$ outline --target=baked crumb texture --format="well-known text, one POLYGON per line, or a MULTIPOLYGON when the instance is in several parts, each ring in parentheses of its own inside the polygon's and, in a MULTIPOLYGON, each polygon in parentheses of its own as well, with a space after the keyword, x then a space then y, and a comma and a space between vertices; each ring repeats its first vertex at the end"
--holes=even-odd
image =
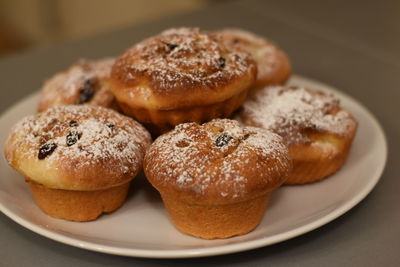
POLYGON ((257 65, 257 78, 251 89, 251 94, 257 91, 257 90, 266 86, 284 84, 290 76, 291 72, 291 65, 289 59, 283 50, 282 50, 275 44, 273 42, 255 34, 241 29, 229 28, 211 32, 211 33, 219 42, 224 43, 224 45, 234 50, 249 52, 255 60, 257 65))
POLYGON ((115 58, 106 58, 99 60, 93 61, 82 59, 63 72, 58 73, 45 82, 41 92, 40 100, 37 109, 39 113, 51 107, 59 105, 88 104, 105 107, 117 110, 120 110, 113 95, 109 89, 109 80, 111 72, 111 68, 115 61, 115 58))
POLYGON ((271 192, 285 181, 291 169, 291 164, 286 147, 279 136, 271 132, 259 128, 249 127, 241 127, 237 121, 225 119, 217 119, 201 125, 194 123, 179 124, 174 130, 159 137, 151 146, 145 157, 144 168, 146 176, 153 185, 160 193, 172 219, 177 228, 186 233, 208 239, 229 237, 246 233, 255 228, 262 218, 271 192))
POLYGON ((282 136, 289 148, 289 152, 294 164, 293 172, 285 183, 290 184, 300 184, 318 181, 336 172, 345 162, 357 129, 357 122, 349 112, 341 108, 339 99, 332 94, 306 88, 294 86, 289 87, 281 86, 266 87, 258 92, 254 97, 247 100, 243 106, 241 117, 245 124, 268 129, 282 136))
POLYGON ((179 28, 168 30, 140 42, 129 49, 117 59, 112 69, 112 80, 111 87, 124 113, 134 117, 139 121, 152 126, 162 132, 172 129, 177 124, 190 121, 199 122, 208 121, 217 117, 227 117, 244 102, 247 92, 254 82, 256 75, 256 64, 250 54, 245 51, 231 50, 211 37, 211 35, 196 28, 179 28))
POLYGON ((108 212, 120 206, 125 198, 130 181, 140 171, 145 152, 151 141, 149 134, 139 123, 112 110, 100 107, 75 105, 53 107, 41 113, 29 116, 20 121, 13 129, 6 143, 5 150, 6 159, 11 166, 25 176, 40 207, 50 215, 71 220, 90 220, 94 219, 103 212, 108 212), (116 197, 113 203, 112 196, 116 197))

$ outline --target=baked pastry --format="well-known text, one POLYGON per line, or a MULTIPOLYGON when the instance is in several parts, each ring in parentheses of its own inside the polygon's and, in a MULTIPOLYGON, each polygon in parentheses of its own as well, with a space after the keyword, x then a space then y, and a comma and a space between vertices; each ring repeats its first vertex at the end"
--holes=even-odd
POLYGON ((232 49, 241 51, 243 50, 249 52, 255 60, 257 64, 257 78, 254 84, 254 87, 252 91, 269 85, 280 85, 285 83, 288 79, 291 73, 291 64, 286 54, 274 43, 262 37, 241 29, 231 29, 227 29, 219 30, 212 33, 219 42, 232 49))
POLYGON ((289 87, 278 86, 276 87, 267 87, 257 93, 253 99, 249 99, 244 105, 241 117, 245 124, 259 127, 273 131, 281 135, 288 146, 290 155, 293 160, 293 171, 285 184, 303 184, 317 181, 334 173, 344 164, 356 133, 357 123, 353 116, 347 111, 340 107, 339 99, 333 95, 322 91, 293 86, 289 87))
POLYGON ((225 119, 216 119, 201 125, 194 123, 186 123, 178 125, 175 129, 157 138, 150 147, 144 161, 144 169, 146 176, 152 185, 159 191, 173 223, 182 232, 205 239, 226 238, 247 233, 252 230, 258 225, 262 218, 272 191, 284 182, 291 169, 291 164, 286 147, 279 136, 271 132, 255 127, 241 127, 237 121, 225 119))
POLYGON ((164 132, 183 122, 203 122, 219 117, 227 117, 244 102, 248 89, 253 83, 256 76, 256 64, 249 54, 245 52, 231 51, 205 33, 196 28, 179 28, 165 31, 158 35, 147 39, 133 46, 118 58, 112 69, 111 80, 111 88, 124 113, 131 116, 148 125, 156 132, 164 132))
POLYGON ((67 105, 54 107, 36 115, 29 116, 20 121, 13 129, 5 145, 5 156, 9 164, 24 176, 29 185, 37 204, 44 212, 53 217, 76 221, 87 221, 96 219, 101 213, 114 211, 122 205, 126 197, 130 182, 141 169, 145 151, 151 142, 149 134, 139 123, 112 110, 101 107, 85 105, 67 105))
POLYGON ((112 66, 115 60, 112 58, 107 58, 102 60, 92 61, 81 59, 67 70, 57 74, 47 81, 45 83, 42 90, 37 110, 40 112, 57 105, 80 104, 87 104, 101 106, 118 110, 118 106, 113 95, 108 89, 108 80, 110 76, 112 66))

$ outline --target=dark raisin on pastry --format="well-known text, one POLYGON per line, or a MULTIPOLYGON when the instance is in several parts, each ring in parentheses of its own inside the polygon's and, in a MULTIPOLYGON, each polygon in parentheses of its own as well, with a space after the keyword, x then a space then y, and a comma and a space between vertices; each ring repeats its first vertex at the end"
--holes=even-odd
POLYGON ((76 131, 71 131, 66 137, 66 144, 67 146, 71 146, 73 145, 80 139, 81 135, 81 134, 76 131))
POLYGON ((95 82, 93 79, 89 79, 85 81, 83 87, 79 92, 79 97, 78 104, 82 104, 87 102, 91 100, 94 95, 95 91, 94 85, 95 87, 95 82))
POLYGON ((219 63, 219 64, 221 68, 225 67, 226 61, 224 57, 221 57, 218 59, 219 63))
POLYGON ((69 123, 69 126, 72 127, 76 127, 80 124, 75 120, 71 120, 69 123))
POLYGON ((233 137, 224 133, 219 136, 218 137, 215 141, 215 145, 218 147, 222 147, 228 144, 229 142, 233 137))
POLYGON ((54 143, 47 143, 40 147, 38 155, 38 159, 41 160, 52 154, 57 147, 58 146, 54 143))

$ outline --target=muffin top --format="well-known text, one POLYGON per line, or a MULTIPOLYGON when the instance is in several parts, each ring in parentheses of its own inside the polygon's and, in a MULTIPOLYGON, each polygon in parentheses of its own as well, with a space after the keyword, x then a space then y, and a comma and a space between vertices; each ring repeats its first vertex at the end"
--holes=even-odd
POLYGON ((163 135, 155 140, 145 157, 144 166, 145 173, 150 182, 163 194, 172 194, 178 198, 197 203, 222 203, 240 201, 253 198, 272 190, 283 183, 291 169, 291 163, 288 157, 288 152, 280 137, 273 133, 262 129, 251 127, 241 127, 237 121, 225 119, 216 119, 210 122, 200 125, 196 123, 186 123, 178 125, 174 130, 163 135))
POLYGON ((287 144, 301 144, 310 142, 309 134, 314 133, 327 133, 339 136, 345 136, 353 133, 358 124, 349 112, 341 108, 339 99, 332 94, 297 86, 276 86, 274 87, 267 87, 258 92, 254 98, 247 100, 243 106, 243 110, 241 116, 245 124, 259 127, 270 130, 282 136, 287 144))
POLYGON ((11 166, 28 178, 49 188, 76 190, 96 190, 118 185, 130 181, 141 169, 144 154, 151 141, 149 134, 139 123, 114 111, 102 107, 75 105, 53 107, 41 113, 26 117, 15 125, 5 145, 5 155, 8 162, 11 166))
POLYGON ((130 48, 121 56, 117 60, 112 70, 112 89, 119 101, 128 102, 133 106, 162 109, 168 109, 198 105, 210 104, 222 101, 250 87, 256 77, 256 66, 254 61, 248 53, 243 51, 232 51, 215 40, 208 34, 196 28, 178 28, 164 31, 160 34, 146 39, 130 48))
POLYGON ((107 83, 105 81, 110 78, 111 68, 114 63, 115 59, 111 58, 107 58, 95 61, 92 61, 81 59, 67 70, 59 73, 55 75, 47 81, 46 81, 42 90, 41 96, 38 107, 39 112, 43 111, 50 107, 58 105, 77 104, 89 104, 107 107, 111 108, 115 108, 115 104, 114 97, 108 89, 107 83))
POLYGON ((289 78, 291 71, 291 66, 288 58, 284 52, 274 43, 262 37, 241 29, 233 28, 228 28, 212 32, 211 34, 220 42, 231 49, 236 50, 249 52, 255 60, 257 64, 257 78, 254 85, 258 87, 263 86, 283 83, 289 78))

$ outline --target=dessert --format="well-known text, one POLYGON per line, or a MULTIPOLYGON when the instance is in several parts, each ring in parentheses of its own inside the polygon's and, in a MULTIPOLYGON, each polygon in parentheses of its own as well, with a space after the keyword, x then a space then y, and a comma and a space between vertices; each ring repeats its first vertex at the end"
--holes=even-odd
POLYGON ((227 238, 248 233, 257 227, 263 216, 273 191, 283 184, 300 184, 318 181, 337 171, 345 162, 357 129, 357 122, 349 112, 340 107, 339 100, 331 94, 296 86, 269 86, 284 84, 291 74, 291 65, 285 53, 272 42, 245 30, 233 29, 205 32, 197 28, 175 28, 146 39, 133 46, 116 59, 109 58, 96 61, 82 60, 48 80, 43 87, 37 114, 25 118, 14 127, 5 146, 5 155, 9 164, 24 176, 39 207, 50 216, 75 221, 90 221, 105 213, 118 209, 125 201, 131 181, 143 167, 147 178, 160 194, 173 224, 184 233, 206 239, 227 238), (162 135, 151 145, 150 134, 137 121, 116 112, 121 112, 140 121, 155 135, 173 130, 162 135), (243 105, 239 115, 242 122, 226 119, 243 105))
POLYGON ((218 41, 222 43, 226 46, 234 50, 243 51, 250 53, 257 63, 257 77, 253 87, 252 92, 268 85, 280 85, 285 83, 288 79, 291 73, 291 64, 286 54, 274 43, 262 37, 241 29, 231 29, 227 29, 219 30, 212 33, 218 41))
POLYGON ((45 83, 42 90, 37 110, 40 112, 57 105, 80 104, 87 104, 101 106, 118 110, 117 104, 113 95, 108 89, 108 81, 112 66, 115 60, 112 58, 107 58, 102 60, 92 61, 81 59, 67 70, 59 73, 55 75, 47 81, 45 83))
POLYGON ((112 110, 100 107, 85 105, 67 105, 50 108, 41 113, 29 116, 17 123, 11 132, 5 145, 5 156, 9 164, 16 170, 24 176, 30 187, 37 204, 44 212, 53 217, 76 221, 87 221, 96 219, 102 212, 110 212, 120 207, 126 198, 130 182, 141 170, 144 154, 151 141, 149 134, 139 123, 112 110))
POLYGON ((245 234, 252 230, 258 225, 262 218, 272 191, 281 185, 287 177, 291 169, 291 164, 286 147, 279 136, 269 131, 253 127, 241 127, 237 121, 225 119, 216 119, 201 125, 194 123, 186 123, 178 125, 175 129, 157 138, 150 147, 144 161, 144 170, 147 178, 150 182, 160 193, 172 221, 178 230, 188 234, 206 239, 225 238, 245 234))
POLYGON ((289 87, 281 86, 267 87, 258 92, 254 98, 250 99, 244 104, 241 118, 245 124, 270 130, 281 135, 288 146, 290 155, 293 160, 293 170, 285 184, 300 184, 318 181, 336 172, 345 162, 357 129, 357 122, 351 114, 340 106, 339 99, 333 95, 322 91, 293 86, 289 87))
POLYGON ((148 126, 155 132, 164 132, 183 122, 203 122, 219 117, 227 117, 244 102, 248 90, 254 82, 256 75, 256 64, 250 55, 243 51, 233 51, 213 39, 206 33, 196 28, 178 28, 168 30, 140 42, 129 49, 117 59, 112 69, 111 80, 111 89, 124 113, 135 118, 148 126))

